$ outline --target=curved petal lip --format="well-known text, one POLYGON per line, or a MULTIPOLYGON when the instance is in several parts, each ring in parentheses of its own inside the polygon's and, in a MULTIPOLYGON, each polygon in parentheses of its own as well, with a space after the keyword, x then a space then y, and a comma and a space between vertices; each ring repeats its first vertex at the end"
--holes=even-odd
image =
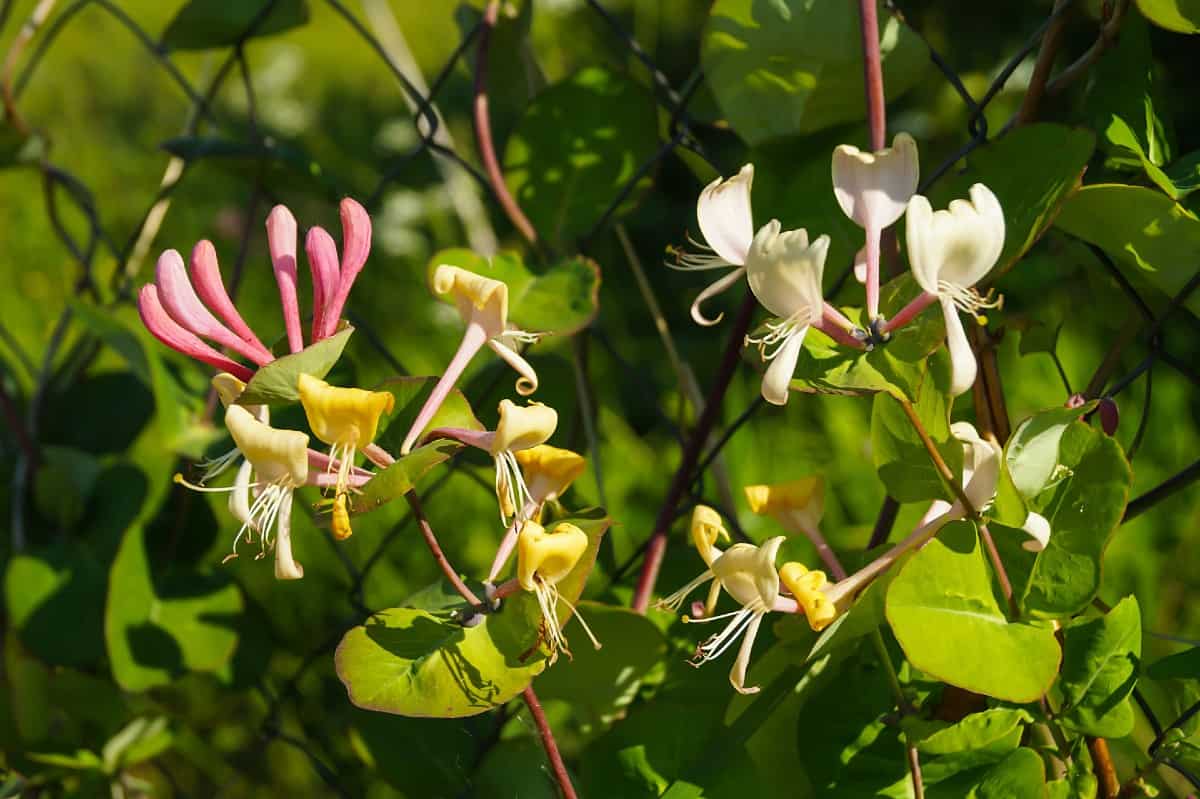
POLYGON ((718 256, 732 265, 739 266, 744 264, 754 234, 750 193, 753 177, 753 165, 747 164, 734 176, 724 181, 718 180, 711 183, 702 191, 697 204, 697 215, 700 228, 706 242, 718 256))

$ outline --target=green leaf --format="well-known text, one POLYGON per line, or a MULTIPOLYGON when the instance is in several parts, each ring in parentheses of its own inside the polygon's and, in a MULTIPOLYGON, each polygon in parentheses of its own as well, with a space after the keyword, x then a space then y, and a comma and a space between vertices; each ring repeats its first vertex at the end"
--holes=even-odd
POLYGON ((124 769, 153 758, 173 747, 173 738, 168 719, 160 716, 154 719, 142 718, 134 719, 106 742, 101 753, 105 772, 114 776, 124 769))
POLYGON ((1108 435, 1076 421, 1067 428, 1059 446, 1059 464, 1065 476, 1048 491, 1039 496, 1036 507, 1049 521, 1051 536, 1046 548, 1037 555, 1027 586, 1020 599, 1023 612, 1038 618, 1057 618, 1081 611, 1099 590, 1102 556, 1110 537, 1122 519, 1133 475, 1119 444, 1108 435))
POLYGON ((1122 600, 1103 617, 1077 620, 1063 629, 1063 662, 1057 689, 1061 697, 1058 716, 1064 727, 1083 734, 1108 738, 1123 738, 1133 730, 1134 714, 1129 697, 1136 683, 1141 655, 1141 621, 1137 600, 1131 596, 1122 600))
POLYGON ((968 799, 1044 799, 1046 790, 1045 771, 1043 760, 1035 750, 1028 748, 1018 748, 988 772, 978 786, 968 793, 968 799))
MULTIPOLYGON (((752 146, 774 138, 815 131, 841 123, 865 118, 862 52, 857 9, 849 4, 776 0, 762 3, 751 0, 718 0, 713 5, 701 44, 701 66, 720 108, 735 131, 752 146)), ((928 52, 917 36, 895 16, 881 12, 881 49, 887 100, 897 99, 920 80, 928 63, 928 52)))
POLYGON ((1200 3, 1195 0, 1136 0, 1137 7, 1145 17, 1158 26, 1174 32, 1188 34, 1200 33, 1200 3))
POLYGON ((1122 147, 1137 156, 1146 175, 1168 196, 1176 201, 1182 199, 1190 193, 1188 189, 1177 187, 1172 180, 1163 169, 1150 160, 1134 132, 1124 120, 1114 116, 1110 121, 1106 129, 1106 135, 1111 142, 1122 147))
MULTIPOLYGON (((569 336, 590 324, 597 314, 600 270, 594 261, 578 256, 556 262, 543 272, 534 274, 524 263, 520 255, 509 250, 488 258, 463 248, 453 248, 437 252, 429 262, 428 273, 430 280, 438 265, 450 264, 508 284, 510 322, 525 331, 569 336)), ((442 301, 453 304, 453 298, 443 295, 442 301)))
POLYGON ((152 580, 152 570, 147 556, 142 525, 136 524, 128 529, 110 571, 108 599, 105 615, 105 638, 114 679, 127 691, 140 691, 169 683, 190 671, 215 671, 224 665, 233 654, 237 639, 235 624, 243 609, 241 593, 225 574, 179 574, 166 581, 160 589, 152 580))
POLYGON ((355 328, 347 324, 338 332, 309 346, 298 352, 282 356, 268 364, 257 369, 237 402, 243 405, 278 405, 294 403, 300 401, 297 385, 299 374, 305 373, 317 378, 324 378, 340 357, 355 328))
MULTIPOLYGON (((920 438, 899 401, 889 394, 879 393, 874 398, 871 420, 871 444, 875 467, 890 496, 902 503, 947 498, 947 489, 938 470, 934 466, 920 438)), ((923 426, 954 473, 962 471, 963 445, 951 435, 949 423, 950 403, 946 391, 949 381, 948 361, 945 357, 934 356, 927 361, 929 367, 916 387, 912 405, 923 426)))
MULTIPOLYGON (((1068 233, 1102 248, 1131 274, 1141 274, 1167 296, 1173 296, 1191 279, 1200 260, 1200 221, 1186 209, 1158 191, 1148 188, 1116 184, 1096 184, 1082 188, 1065 203, 1056 221, 1057 226, 1068 233)), ((1194 313, 1200 313, 1200 293, 1194 293, 1184 304, 1194 313)))
POLYGON ((1059 471, 1059 450, 1062 437, 1068 426, 1092 410, 1098 404, 1094 400, 1078 408, 1054 408, 1040 412, 1022 421, 1013 432, 1005 447, 1005 463, 1014 486, 1024 499, 1032 499, 1063 476, 1059 471))
POLYGON ((1020 127, 970 154, 964 171, 943 182, 933 194, 934 208, 945 208, 952 199, 967 197, 970 185, 983 182, 996 195, 1005 213, 1005 245, 996 266, 989 275, 989 281, 993 281, 1010 268, 1031 248, 1054 221, 1064 203, 1078 187, 1095 146, 1095 137, 1090 131, 1049 123, 1038 123, 1020 127))
MULTIPOLYGON (((383 382, 373 390, 390 392, 394 399, 393 411, 381 419, 375 442, 390 452, 398 452, 408 432, 439 379, 435 377, 398 377, 383 382)), ((454 427, 478 431, 485 430, 484 425, 477 419, 469 402, 460 390, 452 389, 421 434, 440 427, 454 427)))
POLYGON ((374 614, 365 625, 352 628, 343 638, 335 654, 336 672, 348 690, 350 701, 360 708, 414 717, 454 718, 478 714, 503 704, 521 692, 546 666, 543 658, 529 657, 537 642, 536 630, 530 625, 523 635, 515 635, 515 625, 499 623, 505 612, 488 617, 468 628, 444 615, 410 608, 393 608, 374 614))
POLYGON ((461 446, 457 441, 439 440, 413 450, 407 455, 399 457, 396 462, 378 472, 352 497, 351 508, 356 514, 369 512, 390 501, 405 494, 413 488, 418 480, 431 469, 450 458, 461 446))
POLYGON ((1147 675, 1156 680, 1177 679, 1200 680, 1200 647, 1193 647, 1187 650, 1163 658, 1150 665, 1147 669, 1147 675))
MULTIPOLYGON (((412 717, 454 718, 475 715, 505 703, 522 691, 546 667, 547 655, 540 633, 541 617, 537 599, 524 591, 506 600, 499 611, 476 615, 462 602, 448 610, 432 611, 402 607, 381 611, 345 634, 335 653, 335 667, 354 706, 412 717), (469 627, 457 620, 468 616, 469 627)), ((602 515, 597 518, 579 516, 568 519, 589 534, 589 547, 570 574, 557 584, 561 596, 573 605, 578 599, 609 521, 602 515)), ((559 624, 565 624, 571 611, 564 601, 559 609, 559 624)))
POLYGON ((620 199, 620 193, 658 149, 657 114, 653 99, 634 81, 600 67, 590 66, 543 90, 533 99, 507 141, 503 159, 507 186, 541 237, 564 245, 590 230, 613 203, 620 202, 612 218, 628 213, 651 184, 648 174, 637 179, 632 192, 620 199))
POLYGON ((103 629, 103 600, 106 584, 104 568, 91 553, 81 548, 61 544, 42 552, 17 554, 9 561, 4 577, 6 606, 11 625, 20 635, 23 644, 35 655, 47 663, 66 665, 90 665, 101 658, 104 650, 103 629), (62 633, 67 629, 73 630, 69 636, 62 633))
MULTIPOLYGON (((822 393, 858 395, 886 392, 896 397, 913 398, 928 374, 930 355, 940 347, 945 337, 944 325, 940 314, 928 311, 893 335, 885 345, 866 352, 838 345, 822 332, 810 329, 806 335, 791 388, 795 390, 822 393)), ((881 287, 880 309, 883 316, 890 318, 921 291, 909 274, 905 274, 881 287)), ((858 319, 861 327, 863 310, 843 309, 851 320, 858 319)))
POLYGON ((1031 702, 1044 694, 1058 670, 1060 651, 1052 629, 1021 623, 1009 623, 998 606, 974 525, 968 521, 952 522, 903 566, 887 592, 886 614, 898 641, 913 666, 954 686, 1013 702, 1031 702))
POLYGON ((994 708, 980 712, 970 714, 953 724, 942 721, 933 721, 912 717, 901 719, 901 726, 910 742, 924 755, 955 755, 968 752, 976 752, 994 755, 1006 753, 1018 747, 1025 724, 1033 722, 1033 717, 1025 710, 1018 708, 994 708))
POLYGON ((537 690, 542 700, 559 699, 569 702, 586 724, 607 723, 633 700, 642 678, 666 652, 666 641, 656 625, 644 616, 627 608, 584 601, 577 606, 580 615, 603 645, 600 651, 588 646, 574 647, 572 659, 561 658, 538 678, 537 690))
POLYGON ((310 18, 306 0, 274 0, 264 20, 260 18, 269 0, 241 0, 235 3, 224 0, 189 0, 169 23, 162 36, 162 46, 169 50, 201 50, 232 46, 245 37, 253 25, 253 36, 260 37, 283 32, 306 24, 310 18))
POLYGON ((1170 165, 1165 171, 1165 175, 1175 189, 1177 197, 1181 198, 1186 197, 1200 189, 1200 151, 1193 151, 1170 165))

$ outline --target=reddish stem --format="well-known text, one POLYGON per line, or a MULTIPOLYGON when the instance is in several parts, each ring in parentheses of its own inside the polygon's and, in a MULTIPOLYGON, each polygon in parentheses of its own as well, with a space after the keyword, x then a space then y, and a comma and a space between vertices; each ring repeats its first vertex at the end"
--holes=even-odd
POLYGON ((418 496, 415 490, 410 490, 405 496, 417 521, 423 536, 435 560, 448 580, 457 591, 471 606, 480 607, 483 603, 466 585, 446 557, 424 513, 418 496))
POLYGON ((21 416, 16 404, 9 395, 2 380, 0 380, 0 406, 19 446, 23 452, 30 470, 36 470, 38 459, 38 450, 21 419, 21 416))
POLYGON ((537 728, 553 774, 564 799, 577 799, 577 795, 574 789, 558 748, 556 741, 534 689, 531 684, 523 690, 523 698, 537 728))
POLYGON ((821 331, 841 344, 856 349, 861 350, 865 349, 865 344, 838 325, 829 323, 825 318, 812 324, 813 327, 821 331))
POLYGON ((886 124, 886 116, 876 0, 859 0, 861 34, 864 62, 864 78, 867 106, 867 116, 870 135, 870 146, 872 151, 879 151, 885 147, 886 124))
POLYGON ((490 123, 489 102, 487 92, 487 71, 490 36, 497 22, 499 5, 499 0, 490 0, 485 10, 479 35, 474 82, 474 102, 473 115, 477 145, 484 168, 496 198, 515 227, 532 244, 538 240, 537 233, 508 189, 495 152, 490 123))
POLYGON ((739 311, 703 410, 684 448, 681 460, 656 519, 654 530, 648 543, 643 564, 631 605, 635 611, 644 614, 648 607, 666 550, 668 533, 678 505, 691 481, 702 447, 707 440, 718 416, 724 395, 736 369, 744 339, 749 328, 757 300, 748 292, 739 311))

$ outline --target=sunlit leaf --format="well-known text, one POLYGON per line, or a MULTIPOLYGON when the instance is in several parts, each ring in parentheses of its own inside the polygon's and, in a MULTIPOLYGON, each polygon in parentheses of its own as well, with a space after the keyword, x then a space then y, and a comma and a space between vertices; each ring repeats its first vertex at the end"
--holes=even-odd
POLYGON ((915 667, 950 684, 985 695, 1016 702, 1034 701, 1045 693, 1057 673, 1061 653, 1052 628, 1008 621, 998 606, 974 524, 965 521, 951 523, 903 566, 891 584, 886 605, 887 618, 906 655, 915 667))
POLYGON ((338 332, 309 346, 298 352, 282 356, 267 364, 258 368, 237 401, 241 405, 286 404, 299 402, 298 379, 300 374, 304 373, 317 378, 324 378, 340 357, 354 330, 352 326, 346 325, 338 332))
POLYGON ((1060 703, 1057 716, 1067 728, 1084 734, 1115 739, 1128 735, 1133 730, 1134 714, 1129 698, 1137 679, 1141 655, 1141 623, 1139 607, 1135 597, 1126 597, 1102 617, 1077 620, 1063 629, 1064 654, 1061 675, 1055 689, 1060 703))
POLYGON ((1173 32, 1188 34, 1200 33, 1200 5, 1194 0, 1136 0, 1137 8, 1154 24, 1173 32))

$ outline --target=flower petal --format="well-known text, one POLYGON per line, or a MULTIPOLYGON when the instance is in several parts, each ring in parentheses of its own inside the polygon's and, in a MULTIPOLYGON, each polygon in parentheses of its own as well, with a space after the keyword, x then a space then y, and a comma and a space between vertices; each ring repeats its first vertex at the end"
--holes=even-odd
POLYGON ((275 548, 275 578, 281 580, 290 580, 301 579, 304 574, 303 566, 293 559, 291 538, 290 521, 292 506, 292 493, 290 489, 282 500, 278 511, 275 548))
POLYGON ((841 145, 834 150, 832 161, 832 173, 835 195, 844 213, 861 227, 879 231, 893 224, 905 211, 906 205, 914 194, 918 183, 919 167, 916 143, 910 135, 901 132, 894 138, 892 147, 873 153, 866 153, 851 145, 841 145))
POLYGON ((977 370, 976 360, 968 342, 963 325, 952 299, 943 296, 940 300, 942 306, 947 334, 947 344, 951 360, 951 383, 949 391, 951 396, 961 395, 971 388, 975 381, 977 370))
POLYGON ((795 332, 787 338, 767 369, 762 382, 761 393, 766 401, 779 406, 787 405, 790 383, 793 377, 806 332, 808 328, 804 327, 795 332))
POLYGON ((830 243, 829 236, 822 235, 810 243, 805 229, 780 232, 780 224, 773 219, 756 234, 747 258, 747 278, 751 289, 761 304, 780 319, 798 321, 802 324, 818 321, 823 316, 822 281, 824 264, 830 243))
POLYGON ((732 265, 743 266, 754 234, 751 201, 751 188, 754 170, 752 164, 747 164, 733 177, 726 180, 716 179, 701 192, 697 206, 697 215, 700 228, 706 242, 720 257, 732 265))
POLYGON ((738 654, 730 673, 730 682, 737 692, 744 695, 754 694, 761 690, 758 686, 745 687, 745 679, 756 636, 763 618, 765 614, 760 613, 755 615, 745 630, 739 649, 738 654))
POLYGON ((372 227, 370 217, 362 206, 351 198, 344 198, 340 206, 340 213, 343 232, 343 244, 340 277, 336 292, 329 301, 324 316, 323 335, 328 336, 334 332, 352 287, 369 254, 371 243, 372 227))
POLYGON ((934 214, 928 199, 921 195, 913 195, 908 204, 905 219, 906 242, 909 262, 914 278, 920 287, 930 294, 938 294, 938 277, 941 267, 941 260, 938 253, 932 248, 934 214))
POLYGON ((1048 543, 1051 535, 1051 530, 1048 520, 1040 514, 1030 511, 1027 516, 1022 526, 1023 530, 1031 536, 1032 540, 1026 541, 1022 545, 1025 550, 1037 552, 1043 550, 1048 543))
POLYGON ((707 300, 721 293, 740 280, 745 271, 745 267, 739 267, 732 272, 715 281, 700 292, 692 304, 690 312, 693 320, 698 324, 704 326, 711 326, 720 322, 724 316, 723 312, 718 314, 716 318, 710 319, 704 316, 701 310, 701 304, 707 300))

